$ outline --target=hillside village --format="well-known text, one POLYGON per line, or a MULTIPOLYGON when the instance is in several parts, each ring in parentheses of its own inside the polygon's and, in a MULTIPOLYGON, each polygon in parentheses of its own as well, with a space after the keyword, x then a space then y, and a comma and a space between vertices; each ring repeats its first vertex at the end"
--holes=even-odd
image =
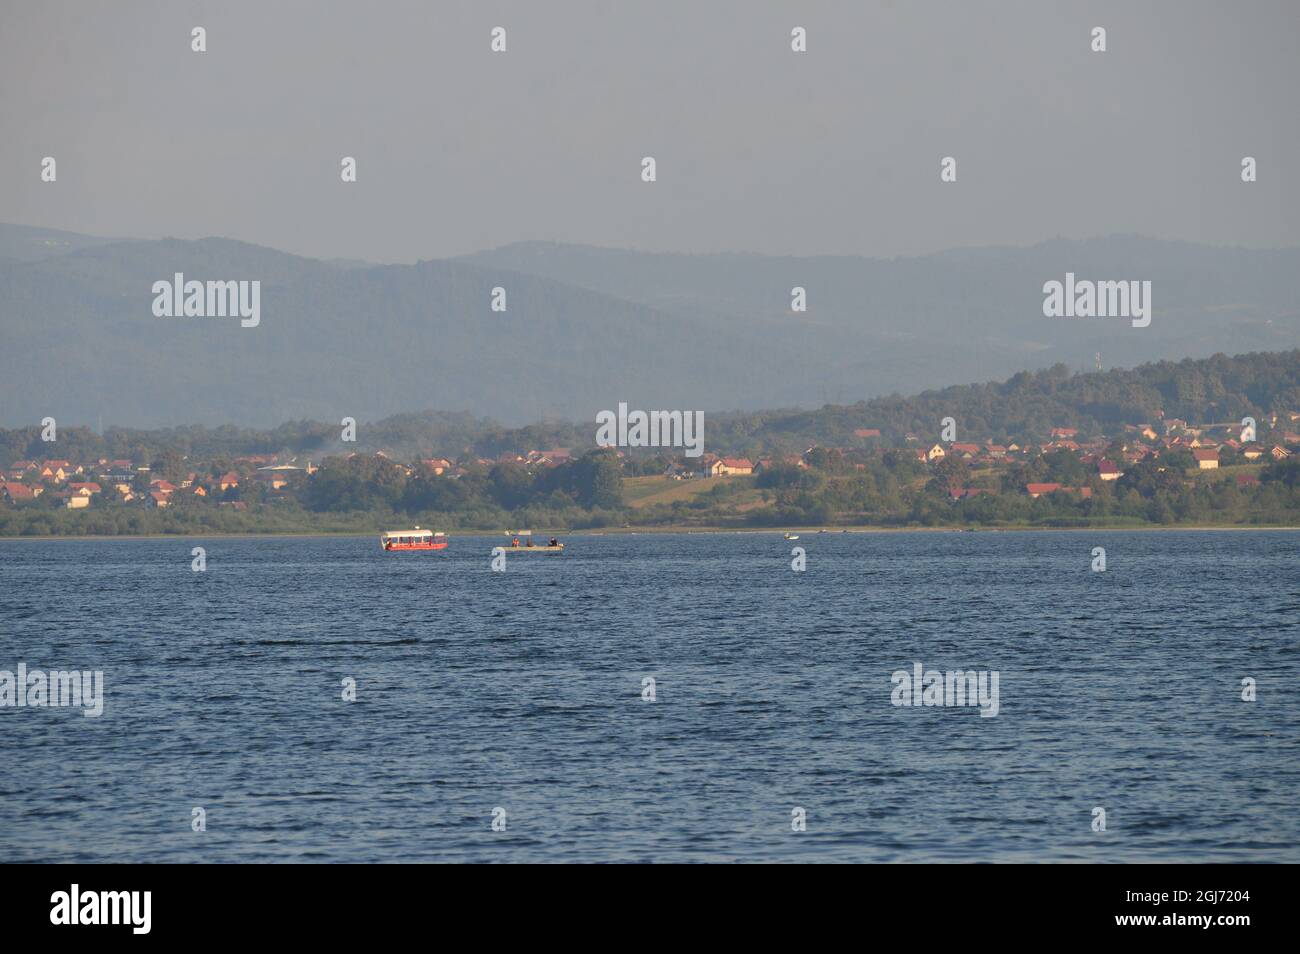
POLYGON ((252 455, 235 459, 232 468, 220 473, 203 473, 192 470, 172 480, 153 474, 149 465, 128 459, 101 459, 85 462, 62 459, 18 460, 1 472, 0 492, 8 503, 15 506, 43 500, 73 511, 108 503, 127 504, 158 509, 189 502, 217 504, 246 510, 242 496, 255 487, 261 496, 282 491, 296 478, 300 479, 314 473, 316 468, 309 461, 300 466, 292 462, 280 463, 276 455, 252 455))
MULTIPOLYGON (((1081 438, 1076 427, 1052 427, 1049 440, 997 443, 990 440, 943 441, 910 432, 891 445, 878 427, 858 427, 849 446, 809 447, 802 453, 751 457, 705 455, 696 459, 615 451, 624 476, 662 476, 675 481, 757 476, 781 469, 864 470, 874 462, 905 460, 947 480, 947 494, 954 500, 993 494, 1019 494, 1034 498, 1057 492, 1088 498, 1100 485, 1121 479, 1129 468, 1144 462, 1175 461, 1179 470, 1200 470, 1281 461, 1300 451, 1300 412, 1292 411, 1264 418, 1270 440, 1243 442, 1240 422, 1195 424, 1175 418, 1144 425, 1125 425, 1119 433, 1081 438), (1018 465, 1061 453, 1077 459, 1079 479, 1072 484, 1048 481, 1013 481, 1018 465), (964 486, 952 478, 980 473, 979 485, 964 486)), ((172 454, 164 461, 102 459, 83 461, 56 458, 16 460, 0 470, 0 498, 11 507, 37 506, 81 510, 112 505, 156 509, 198 506, 229 508, 238 511, 298 495, 319 471, 318 465, 297 455, 250 454, 215 463, 172 454)), ((534 473, 572 463, 575 454, 568 448, 506 452, 495 457, 425 458, 402 463, 380 450, 373 455, 407 477, 458 479, 504 466, 534 473)), ((1253 472, 1235 474, 1236 485, 1245 488, 1259 484, 1253 472)))

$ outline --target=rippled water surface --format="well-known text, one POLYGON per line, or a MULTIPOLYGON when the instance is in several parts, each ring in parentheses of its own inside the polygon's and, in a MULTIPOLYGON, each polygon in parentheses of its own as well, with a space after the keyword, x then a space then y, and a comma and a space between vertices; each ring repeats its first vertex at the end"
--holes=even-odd
POLYGON ((0 859, 42 861, 1088 860, 1300 860, 1300 534, 1290 532, 984 533, 805 534, 794 544, 776 534, 573 536, 563 557, 509 556, 506 573, 490 572, 488 550, 503 538, 455 537, 446 553, 383 554, 374 538, 0 541, 0 669, 102 669, 108 701, 98 720, 68 709, 0 708, 0 859), (998 670, 1000 714, 988 719, 973 708, 894 707, 890 675, 919 661, 927 668, 998 670), (207 548, 207 573, 192 573, 190 549, 207 548), (1091 572, 1093 546, 1107 548, 1107 572, 1091 572), (790 570, 792 546, 806 549, 807 572, 790 570), (1258 701, 1241 701, 1242 678, 1257 679, 1258 701), (191 831, 193 807, 206 809, 207 832, 191 831), (342 701, 343 678, 357 679, 357 702, 342 701), (807 832, 791 831, 793 808, 806 809, 807 832), (1094 807, 1106 808, 1106 832, 1091 831, 1094 807), (644 677, 655 678, 657 702, 642 701, 644 677), (496 807, 506 809, 506 831, 491 830, 496 807))

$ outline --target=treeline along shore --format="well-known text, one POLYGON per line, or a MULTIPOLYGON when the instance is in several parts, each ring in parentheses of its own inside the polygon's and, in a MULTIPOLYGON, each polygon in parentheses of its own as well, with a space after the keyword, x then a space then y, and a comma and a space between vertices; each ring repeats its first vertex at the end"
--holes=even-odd
POLYGON ((548 528, 987 527, 1300 526, 1300 350, 1162 363, 1131 369, 1075 375, 1059 366, 997 382, 822 408, 706 415, 702 454, 688 457, 676 448, 598 447, 595 423, 550 422, 512 429, 461 412, 408 414, 352 427, 302 421, 267 431, 196 426, 149 430, 38 425, 0 431, 0 536, 365 532, 415 524, 450 531, 494 531, 523 525, 548 528))

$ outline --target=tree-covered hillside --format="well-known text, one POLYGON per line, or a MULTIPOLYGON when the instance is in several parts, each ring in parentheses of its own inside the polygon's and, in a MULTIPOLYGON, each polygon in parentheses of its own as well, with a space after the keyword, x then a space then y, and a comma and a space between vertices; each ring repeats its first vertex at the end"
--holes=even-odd
MULTIPOLYGON (((938 440, 942 418, 955 418, 959 440, 1046 441, 1053 427, 1077 427, 1080 437, 1115 434, 1123 425, 1157 424, 1165 416, 1195 424, 1237 422, 1246 416, 1257 418, 1261 440, 1269 435, 1268 415, 1300 410, 1300 350, 1151 364, 1131 369, 1072 375, 1064 366, 1018 374, 1006 381, 947 388, 907 397, 896 396, 811 410, 740 412, 705 415, 705 451, 721 455, 801 452, 811 445, 862 446, 856 430, 879 429, 883 445, 900 445, 910 433, 924 440, 938 440)), ((0 431, 0 468, 24 458, 58 457, 82 460, 133 457, 142 461, 168 450, 205 458, 282 453, 316 457, 358 451, 384 451, 398 457, 497 458, 504 454, 561 447, 576 450, 595 446, 595 422, 548 421, 513 429, 469 414, 426 411, 359 423, 356 443, 343 443, 338 423, 296 420, 268 430, 195 425, 155 430, 107 427, 102 438, 87 427, 60 427, 58 455, 40 439, 39 425, 0 431)))

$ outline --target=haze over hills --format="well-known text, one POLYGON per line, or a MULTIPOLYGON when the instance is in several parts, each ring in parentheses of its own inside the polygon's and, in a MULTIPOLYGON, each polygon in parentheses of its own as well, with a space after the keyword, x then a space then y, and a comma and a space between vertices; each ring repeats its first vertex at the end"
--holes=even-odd
POLYGON ((114 240, 0 224, 0 427, 27 424, 52 415, 62 423, 144 426, 190 423, 268 426, 296 418, 373 420, 422 407, 464 410, 515 425, 548 417, 583 420, 624 400, 634 407, 708 410, 807 407, 997 378, 1059 363, 1091 368, 1097 351, 1106 367, 1214 354, 1283 350, 1300 346, 1299 250, 1226 249, 1125 236, 1083 241, 1056 240, 1027 248, 967 249, 914 258, 786 258, 749 255, 674 255, 525 242, 461 258, 400 265, 317 261, 231 240, 114 240), (1145 329, 1121 319, 1049 319, 1042 316, 1042 284, 1069 271, 1083 278, 1152 280, 1153 320, 1145 329), (247 329, 231 318, 156 318, 151 285, 180 271, 190 280, 261 280, 261 324, 247 329), (790 289, 807 288, 808 313, 790 313, 790 289), (506 313, 488 308, 494 286, 507 289, 506 313))

